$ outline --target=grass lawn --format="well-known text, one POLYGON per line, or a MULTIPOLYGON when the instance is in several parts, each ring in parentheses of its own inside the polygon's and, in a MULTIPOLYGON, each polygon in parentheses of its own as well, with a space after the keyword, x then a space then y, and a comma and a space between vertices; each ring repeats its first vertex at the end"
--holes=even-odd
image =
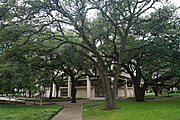
POLYGON ((55 104, 53 105, 48 105, 40 106, 36 105, 22 106, 24 105, 20 106, 21 105, 15 106, 0 106, 0 120, 48 120, 55 114, 64 107, 60 105, 55 105, 55 104))
POLYGON ((95 102, 84 104, 83 108, 84 108, 83 116, 83 120, 180 120, 180 96, 175 96, 177 97, 165 97, 163 98, 161 97, 155 100, 150 99, 149 101, 141 103, 132 101, 131 99, 126 101, 118 101, 117 104, 117 109, 113 110, 102 110, 103 107, 100 102, 97 103, 95 102), (92 106, 94 105, 99 105, 97 106, 92 106))

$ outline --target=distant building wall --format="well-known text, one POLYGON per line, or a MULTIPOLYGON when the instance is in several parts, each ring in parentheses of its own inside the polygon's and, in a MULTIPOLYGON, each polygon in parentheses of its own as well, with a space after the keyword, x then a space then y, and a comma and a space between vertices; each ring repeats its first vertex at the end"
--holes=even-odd
MULTIPOLYGON (((78 98, 87 98, 87 87, 85 86, 80 86, 76 87, 77 91, 76 96, 78 98)), ((58 96, 61 97, 67 97, 68 93, 68 87, 60 87, 58 96)), ((45 91, 44 97, 49 97, 50 92, 50 88, 46 88, 45 91)), ((91 86, 91 97, 95 97, 95 87, 93 86, 91 86)), ((56 91, 55 89, 53 97, 56 97, 56 91)))
MULTIPOLYGON (((118 97, 125 97, 125 91, 124 87, 118 87, 118 97)), ((132 87, 128 87, 127 90, 127 97, 134 97, 134 88, 132 87)))

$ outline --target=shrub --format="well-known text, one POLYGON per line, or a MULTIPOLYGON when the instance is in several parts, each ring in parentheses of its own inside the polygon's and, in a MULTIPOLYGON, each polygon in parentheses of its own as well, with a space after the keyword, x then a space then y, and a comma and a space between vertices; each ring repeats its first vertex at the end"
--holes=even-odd
POLYGON ((176 90, 178 91, 171 91, 167 92, 170 94, 175 93, 180 93, 180 90, 176 90))

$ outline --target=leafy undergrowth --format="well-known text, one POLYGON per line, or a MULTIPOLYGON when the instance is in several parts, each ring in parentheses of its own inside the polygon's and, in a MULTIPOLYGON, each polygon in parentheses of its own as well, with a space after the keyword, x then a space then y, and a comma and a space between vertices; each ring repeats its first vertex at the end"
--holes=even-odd
MULTIPOLYGON (((89 110, 86 105, 86 111, 83 112, 83 120, 180 120, 180 97, 176 97, 169 97, 172 99, 164 100, 157 100, 144 102, 140 103, 141 102, 135 102, 131 100, 123 101, 118 101, 117 104, 117 109, 111 110, 103 110, 101 109, 105 106, 101 105, 96 106, 98 107, 89 107, 89 110)), ((90 104, 92 103, 87 103, 90 104)))
POLYGON ((19 106, 21 105, 17 106, 0 106, 0 120, 48 120, 53 116, 64 107, 60 105, 55 105, 55 104, 53 105, 47 105, 41 106, 35 105, 23 106, 25 105, 19 106))
MULTIPOLYGON (((71 98, 52 98, 51 100, 48 98, 44 98, 43 97, 42 102, 58 102, 67 101, 71 101, 71 98)), ((39 102, 41 101, 40 98, 29 98, 23 97, 19 97, 18 100, 34 101, 39 102)), ((81 98, 77 98, 77 100, 85 100, 87 99, 81 98)))

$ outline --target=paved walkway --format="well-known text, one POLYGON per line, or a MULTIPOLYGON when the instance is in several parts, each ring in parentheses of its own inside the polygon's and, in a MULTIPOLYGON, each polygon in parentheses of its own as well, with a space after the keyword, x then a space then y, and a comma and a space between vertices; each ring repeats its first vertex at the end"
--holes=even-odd
POLYGON ((51 120, 82 120, 82 110, 81 106, 83 102, 84 101, 77 101, 77 103, 64 102, 60 104, 66 105, 65 106, 65 108, 58 113, 58 114, 54 116, 51 120))

